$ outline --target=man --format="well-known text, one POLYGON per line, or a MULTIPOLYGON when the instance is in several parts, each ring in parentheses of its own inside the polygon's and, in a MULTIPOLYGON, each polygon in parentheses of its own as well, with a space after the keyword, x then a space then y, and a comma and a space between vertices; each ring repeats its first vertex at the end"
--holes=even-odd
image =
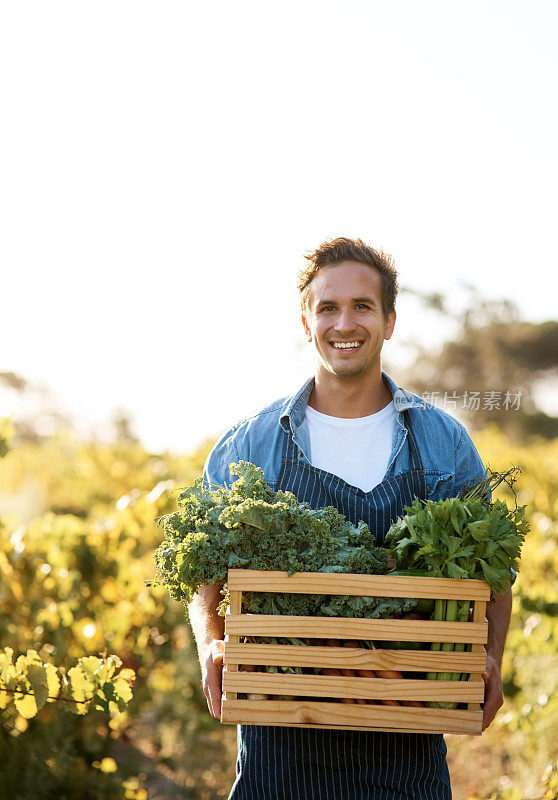
MULTIPOLYGON (((289 490, 315 508, 333 504, 355 524, 364 519, 381 544, 390 525, 415 496, 436 500, 455 494, 461 485, 484 474, 482 462, 464 427, 452 417, 399 387, 380 369, 383 343, 392 336, 396 318, 397 274, 389 257, 358 240, 339 238, 323 244, 307 258, 308 264, 299 277, 303 328, 317 353, 316 373, 293 397, 280 400, 242 421, 221 437, 208 457, 204 473, 206 480, 219 484, 233 482, 228 465, 243 458, 262 467, 267 480, 274 489, 289 490)), ((348 800, 416 798, 447 800, 451 794, 444 739, 439 735, 285 728, 270 726, 239 726, 237 776, 229 800, 326 800, 348 800)), ((216 614, 220 586, 207 586, 188 608, 198 647, 205 691, 211 715, 220 719, 223 619, 216 614)), ((502 702, 500 667, 511 609, 511 591, 488 603, 489 631, 485 677, 484 727, 490 724, 502 702)))

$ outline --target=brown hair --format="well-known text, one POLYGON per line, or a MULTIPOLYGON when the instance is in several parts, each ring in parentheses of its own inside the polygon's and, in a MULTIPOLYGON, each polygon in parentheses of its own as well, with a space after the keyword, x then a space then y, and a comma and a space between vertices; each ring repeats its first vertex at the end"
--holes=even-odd
POLYGON ((382 300, 382 311, 385 320, 388 314, 395 309, 395 302, 398 290, 397 273, 390 255, 380 250, 378 251, 367 245, 360 239, 351 239, 342 237, 331 240, 326 240, 314 251, 304 256, 309 263, 300 270, 298 277, 298 287, 303 309, 307 306, 308 292, 309 285, 318 271, 323 267, 339 264, 344 261, 352 261, 365 264, 377 270, 381 278, 382 300))

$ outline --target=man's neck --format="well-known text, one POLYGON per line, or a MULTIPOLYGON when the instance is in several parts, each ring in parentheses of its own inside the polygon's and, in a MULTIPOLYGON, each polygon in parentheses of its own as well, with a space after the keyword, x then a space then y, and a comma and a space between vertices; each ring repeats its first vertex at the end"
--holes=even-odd
POLYGON ((376 413, 386 407, 393 399, 389 388, 384 382, 380 371, 363 379, 359 376, 352 378, 343 378, 329 373, 323 374, 318 370, 315 377, 315 385, 309 399, 310 407, 326 415, 343 418, 357 418, 366 416, 376 413))

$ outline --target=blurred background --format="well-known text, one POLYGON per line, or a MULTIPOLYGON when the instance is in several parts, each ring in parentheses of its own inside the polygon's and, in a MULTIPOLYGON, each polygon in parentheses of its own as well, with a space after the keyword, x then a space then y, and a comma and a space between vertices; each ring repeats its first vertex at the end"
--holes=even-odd
POLYGON ((152 553, 162 537, 154 518, 174 509, 173 491, 198 477, 214 438, 243 415, 298 388, 313 371, 313 352, 302 336, 295 281, 305 255, 326 238, 355 235, 393 255, 401 279, 396 332, 384 349, 383 368, 397 381, 465 422, 485 462, 496 469, 520 465, 519 503, 527 503, 531 528, 514 594, 514 613, 504 665, 506 705, 481 738, 447 737, 456 800, 521 800, 557 797, 558 577, 558 326, 555 301, 558 113, 556 103, 558 9, 552 2, 436 2, 331 0, 283 3, 122 2, 5 4, 0 8, 0 97, 3 113, 0 183, 2 289, 0 372, 0 517, 0 647, 33 648, 58 666, 107 649, 138 673, 129 711, 108 722, 100 711, 78 718, 50 703, 32 720, 3 711, 0 733, 0 797, 19 798, 226 798, 234 778, 235 732, 209 718, 184 608, 143 582, 153 575, 152 553))

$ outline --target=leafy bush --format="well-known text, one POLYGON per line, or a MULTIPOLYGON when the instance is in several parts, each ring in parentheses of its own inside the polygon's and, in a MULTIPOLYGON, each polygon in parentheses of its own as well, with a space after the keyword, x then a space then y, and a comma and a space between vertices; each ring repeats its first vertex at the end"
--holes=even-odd
MULTIPOLYGON (((20 690, 31 689, 29 669, 37 688, 42 681, 39 660, 63 668, 57 674, 82 690, 81 698, 95 694, 95 705, 84 718, 71 713, 72 704, 62 701, 44 703, 33 718, 26 718, 25 697, 19 693, 17 706, 4 695, 0 705, 0 798, 110 798, 111 800, 146 796, 141 784, 153 777, 162 779, 163 760, 184 757, 195 783, 202 783, 197 774, 212 769, 214 760, 222 760, 222 750, 230 747, 216 743, 209 755, 200 756, 204 736, 213 735, 219 725, 201 713, 207 707, 199 683, 198 665, 182 607, 170 599, 162 589, 146 590, 145 581, 152 572, 152 551, 160 538, 154 518, 170 509, 168 494, 176 482, 176 471, 188 481, 200 473, 206 451, 183 459, 145 454, 139 459, 137 446, 116 442, 111 456, 109 446, 95 447, 66 439, 21 448, 25 454, 25 469, 18 443, 0 465, 4 483, 18 489, 15 473, 24 481, 37 465, 49 463, 55 474, 67 476, 65 492, 79 498, 78 514, 54 513, 61 495, 54 493, 56 504, 46 495, 44 512, 25 525, 18 519, 6 519, 0 528, 0 654, 20 690), (124 678, 135 672, 134 696, 125 709, 99 670, 104 654, 113 653, 122 663, 124 678), (74 464, 98 464, 85 483, 74 464), (89 683, 87 696, 78 679, 78 660, 92 672, 81 679, 89 683), (167 733, 172 728, 183 737, 172 750, 169 745, 173 738, 167 733), (141 490, 133 483, 141 463, 141 490), (150 719, 148 735, 143 719, 150 719)), ((189 775, 173 797, 203 797, 194 789, 189 775)))
MULTIPOLYGON (((153 551, 163 539, 154 519, 175 511, 174 487, 189 487, 200 475, 209 444, 190 456, 152 455, 127 442, 95 446, 66 435, 40 444, 16 443, 0 464, 0 484, 16 495, 30 476, 37 476, 43 506, 32 520, 5 518, 0 531, 0 650, 9 646, 17 656, 33 649, 52 664, 71 666, 79 657, 113 653, 137 673, 133 698, 124 714, 112 721, 99 709, 78 717, 55 703, 48 703, 30 720, 0 712, 0 800, 91 800, 141 797, 142 786, 172 800, 220 800, 227 797, 234 780, 235 728, 221 725, 210 717, 202 691, 196 653, 182 604, 172 600, 161 586, 147 590, 143 582, 153 576, 153 551)), ((518 790, 522 799, 552 800, 556 795, 556 772, 546 768, 558 759, 558 646, 558 443, 539 438, 515 446, 495 427, 479 433, 474 440, 485 463, 500 470, 518 463, 522 471, 517 503, 526 506, 531 530, 523 548, 521 570, 513 588, 514 610, 503 665, 505 704, 491 727, 479 738, 446 737, 455 797, 490 796, 518 790)), ((513 506, 514 497, 504 486, 496 494, 513 506)))

